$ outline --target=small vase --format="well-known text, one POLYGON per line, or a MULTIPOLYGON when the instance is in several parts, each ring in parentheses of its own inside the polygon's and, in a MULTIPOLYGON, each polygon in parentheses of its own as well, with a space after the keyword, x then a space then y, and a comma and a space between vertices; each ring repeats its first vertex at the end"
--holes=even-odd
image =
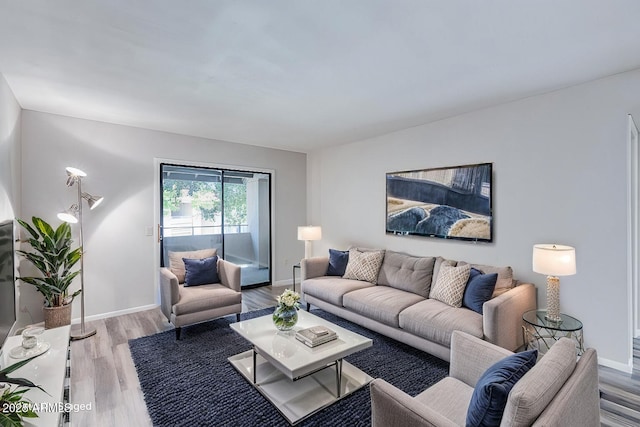
POLYGON ((297 308, 293 307, 289 307, 282 305, 278 305, 275 310, 272 317, 273 322, 277 329, 281 331, 286 331, 290 330, 294 327, 298 320, 297 308))

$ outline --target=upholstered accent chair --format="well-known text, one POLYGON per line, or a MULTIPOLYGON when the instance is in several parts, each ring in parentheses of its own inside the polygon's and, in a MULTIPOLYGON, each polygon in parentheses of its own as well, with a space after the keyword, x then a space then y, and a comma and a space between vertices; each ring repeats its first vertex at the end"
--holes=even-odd
POLYGON ((183 259, 202 260, 216 256, 216 249, 206 249, 197 251, 181 252, 169 252, 169 267, 162 267, 160 271, 161 309, 166 318, 175 326, 176 339, 180 339, 182 327, 234 314, 239 322, 242 308, 241 279, 241 270, 239 266, 219 258, 217 260, 217 275, 220 281, 190 286, 185 283, 187 273, 183 259))
MULTIPOLYGON (((600 426, 600 419, 597 357, 595 349, 587 349, 577 362, 575 343, 567 338, 561 338, 513 386, 506 398, 506 406, 499 426, 522 426, 593 427, 600 426)), ((476 384, 487 369, 495 363, 514 353, 460 331, 454 331, 452 337, 450 375, 414 397, 409 396, 399 389, 381 379, 376 379, 370 383, 372 406, 372 427, 464 426, 476 384)), ((410 375, 420 375, 417 371, 410 375)))

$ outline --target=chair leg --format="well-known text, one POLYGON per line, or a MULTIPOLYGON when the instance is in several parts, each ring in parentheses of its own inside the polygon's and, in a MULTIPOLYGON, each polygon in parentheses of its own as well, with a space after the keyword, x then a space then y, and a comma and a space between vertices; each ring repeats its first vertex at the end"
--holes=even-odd
POLYGON ((310 303, 306 303, 306 311, 309 312, 310 308, 310 303))
POLYGON ((176 327, 175 330, 176 336, 176 340, 180 340, 181 336, 181 327, 176 327))
POLYGON ((236 321, 239 322, 240 322, 240 313, 236 313, 236 321))

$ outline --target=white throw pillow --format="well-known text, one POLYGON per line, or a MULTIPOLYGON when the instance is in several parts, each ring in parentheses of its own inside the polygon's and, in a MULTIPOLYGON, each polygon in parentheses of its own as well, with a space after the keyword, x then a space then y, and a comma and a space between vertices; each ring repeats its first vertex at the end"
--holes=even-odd
POLYGON ((349 249, 349 258, 343 278, 347 279, 367 281, 373 284, 377 284, 377 279, 382 262, 384 258, 385 251, 373 251, 361 252, 356 249, 349 249))
POLYGON ((429 297, 440 301, 457 308, 461 307, 465 288, 469 278, 471 266, 468 264, 456 267, 444 264, 441 264, 436 283, 431 289, 429 297))

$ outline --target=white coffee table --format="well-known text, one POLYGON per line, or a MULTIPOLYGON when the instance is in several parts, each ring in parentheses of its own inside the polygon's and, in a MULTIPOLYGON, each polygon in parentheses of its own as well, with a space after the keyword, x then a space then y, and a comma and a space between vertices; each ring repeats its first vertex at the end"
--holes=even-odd
POLYGON ((293 331, 281 332, 276 329, 270 315, 230 324, 231 328, 252 344, 253 349, 229 358, 233 366, 264 396, 270 401, 291 424, 296 424, 311 415, 368 384, 373 378, 342 359, 349 355, 372 346, 372 340, 327 321, 306 311, 300 310, 298 322, 293 331), (317 325, 322 325, 334 330, 338 336, 336 340, 311 348, 295 339, 295 331, 317 325))

